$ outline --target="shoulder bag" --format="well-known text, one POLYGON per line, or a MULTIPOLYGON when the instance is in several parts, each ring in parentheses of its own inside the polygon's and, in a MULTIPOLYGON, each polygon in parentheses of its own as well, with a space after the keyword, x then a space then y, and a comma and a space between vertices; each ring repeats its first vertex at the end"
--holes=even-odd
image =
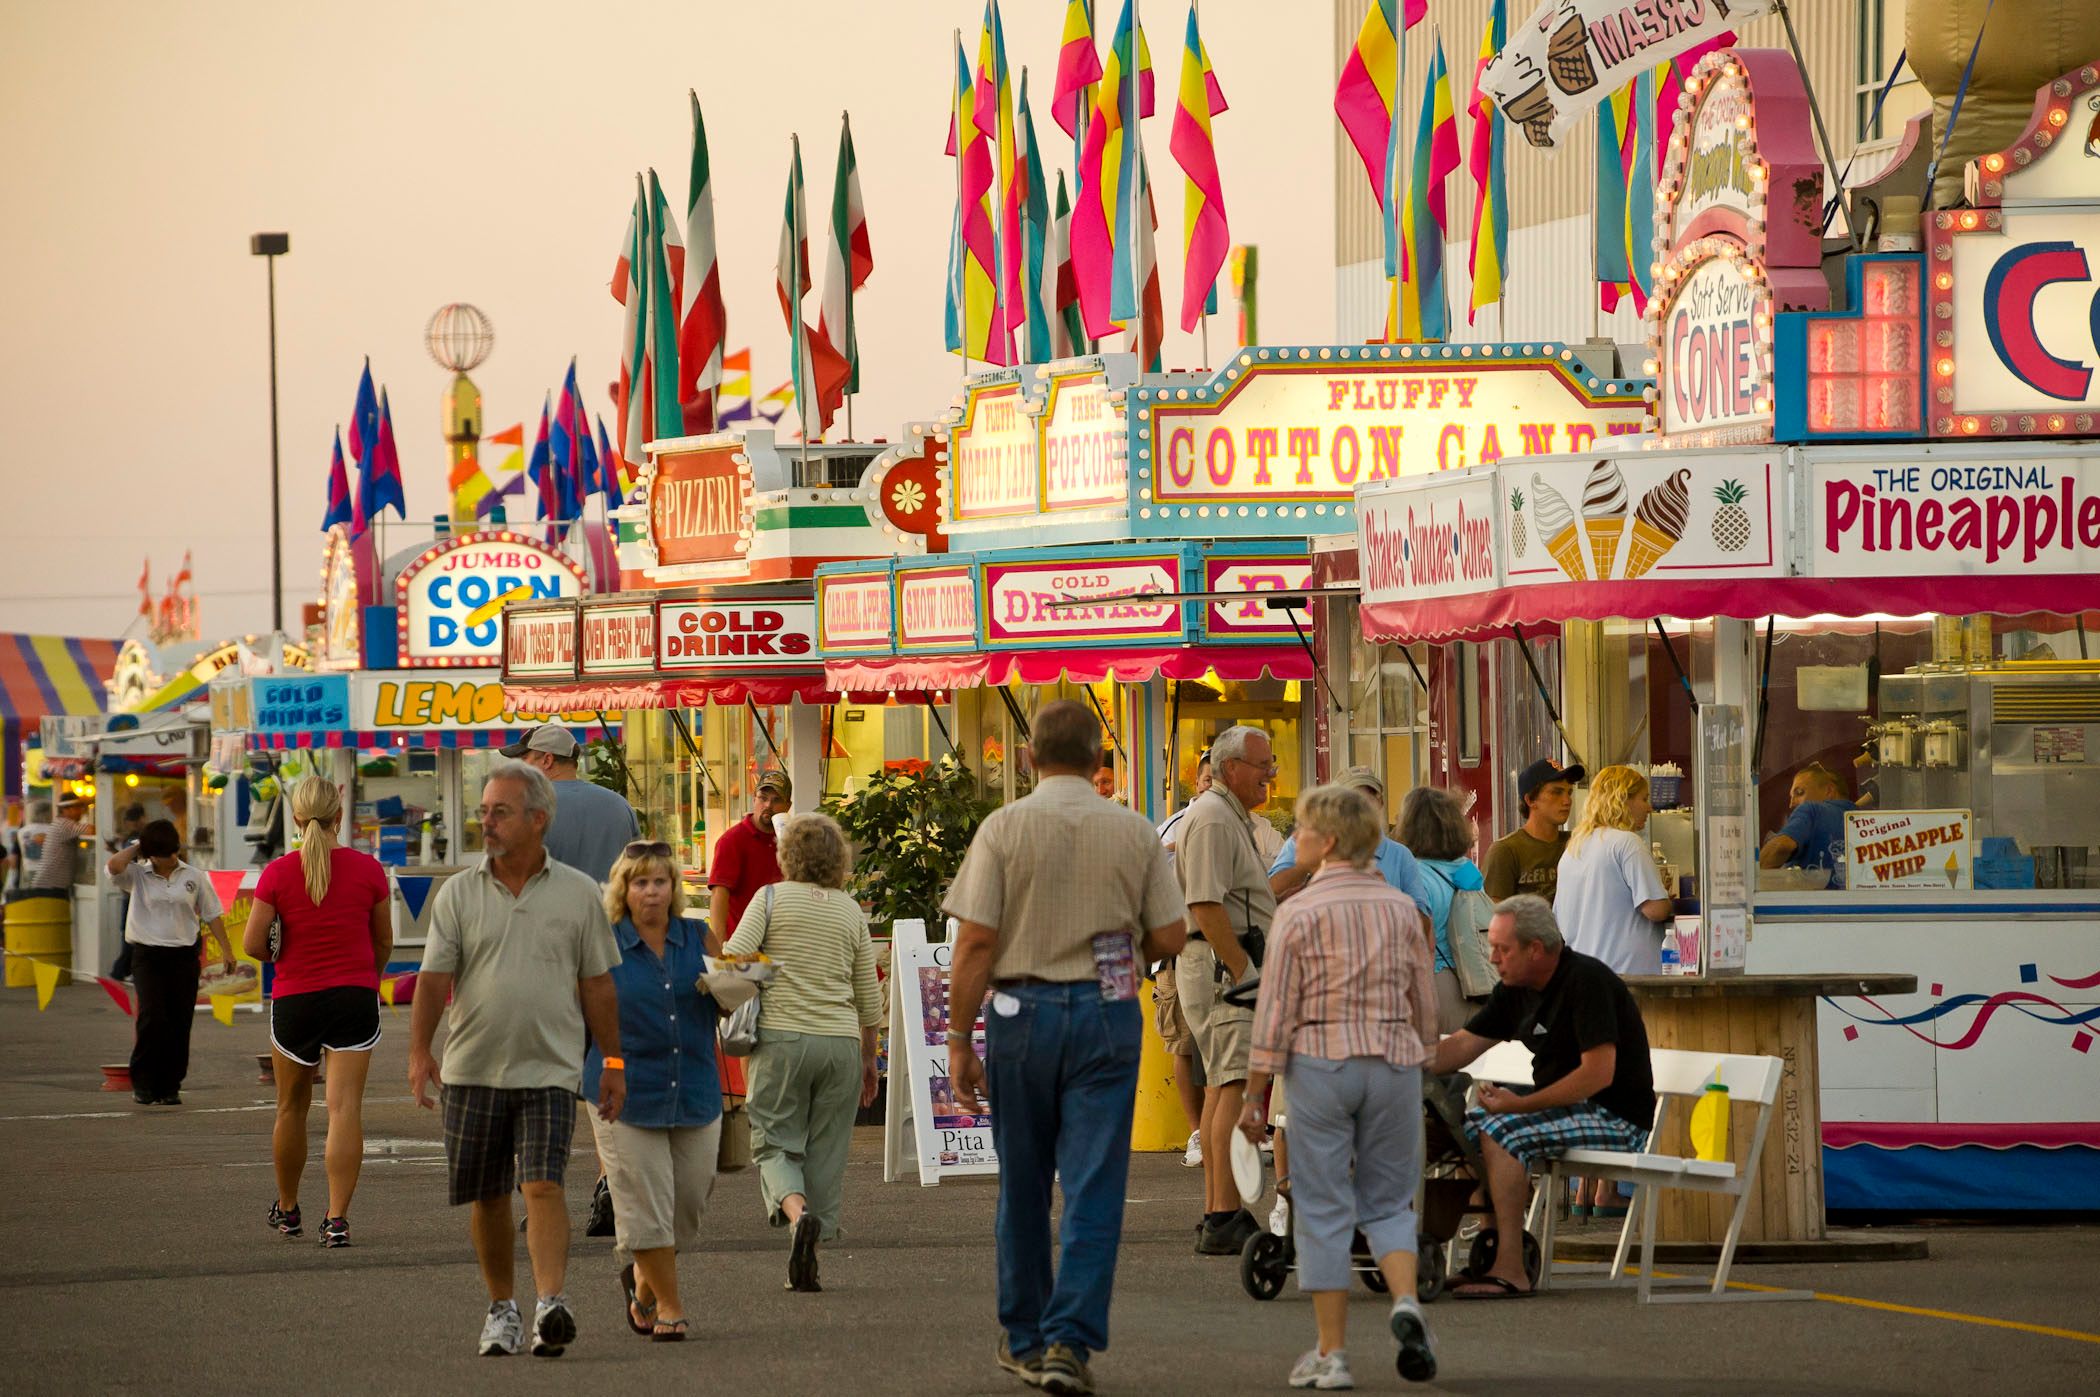
MULTIPOLYGON (((753 1053, 758 1045, 758 1022, 763 994, 761 990, 724 1017, 720 1032, 721 1049, 727 1056, 746 1057, 753 1053)), ((767 929, 770 929, 774 885, 767 884, 762 891, 767 929)))
POLYGON ((1463 996, 1470 1000, 1480 1000, 1491 994, 1499 980, 1489 957, 1486 931, 1493 914, 1493 903, 1481 889, 1458 889, 1455 883, 1442 869, 1430 865, 1430 870, 1453 890, 1446 931, 1454 969, 1463 996))

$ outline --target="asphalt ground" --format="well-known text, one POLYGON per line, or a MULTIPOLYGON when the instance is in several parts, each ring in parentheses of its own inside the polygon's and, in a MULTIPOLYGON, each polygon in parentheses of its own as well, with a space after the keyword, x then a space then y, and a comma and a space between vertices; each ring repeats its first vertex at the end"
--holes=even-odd
MULTIPOLYGON (((723 1177, 713 1199, 708 1240, 680 1269, 695 1335, 683 1346, 648 1344, 625 1330, 609 1241, 580 1235, 593 1168, 588 1130, 579 1124, 569 1203, 577 1224, 568 1288, 582 1332, 562 1359, 480 1360, 473 1348, 485 1307, 462 1211, 445 1206, 438 1121, 406 1096, 406 1013, 388 1019, 367 1092, 367 1161, 352 1213, 353 1248, 324 1252, 313 1237, 325 1197, 318 1166, 325 1112, 315 1109, 304 1240, 287 1242, 268 1230, 270 1089, 257 1083, 254 1054, 268 1046, 262 1017, 243 1013, 229 1029, 201 1015, 182 1108, 147 1108, 99 1090, 98 1065, 128 1056, 130 1024, 94 986, 62 990, 42 1015, 26 989, 0 995, 0 1370, 11 1393, 204 1393, 635 1392, 665 1384, 723 1384, 740 1393, 996 1393, 1022 1390, 994 1367, 993 1187, 880 1182, 880 1130, 861 1130, 847 1184, 847 1238, 822 1256, 824 1294, 784 1293, 785 1235, 765 1226, 753 1172, 723 1177)), ((1737 1268, 1743 1283, 1818 1290, 1813 1302, 1638 1307, 1630 1293, 1580 1289, 1502 1305, 1443 1301, 1429 1308, 1443 1367, 1429 1390, 1469 1394, 2100 1392, 2100 1290, 2092 1225, 1935 1227, 1927 1261, 1737 1268)), ((1134 1161, 1109 1350, 1094 1363, 1104 1393, 1212 1393, 1285 1391, 1284 1373, 1313 1337, 1310 1304, 1293 1289, 1265 1304, 1242 1292, 1234 1262, 1191 1255, 1198 1180, 1171 1155, 1134 1161)), ((1381 1300, 1359 1291, 1350 1355, 1360 1389, 1399 1391, 1381 1300)))

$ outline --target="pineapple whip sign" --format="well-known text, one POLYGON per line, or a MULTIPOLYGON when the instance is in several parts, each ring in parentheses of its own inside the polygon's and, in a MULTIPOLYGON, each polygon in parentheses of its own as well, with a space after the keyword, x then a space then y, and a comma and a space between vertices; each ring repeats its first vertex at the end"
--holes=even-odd
POLYGON ((1600 437, 1640 432, 1644 410, 1635 390, 1624 403, 1592 398, 1574 380, 1578 370, 1555 361, 1500 364, 1433 361, 1368 363, 1348 366, 1254 363, 1216 402, 1161 402, 1151 409, 1153 441, 1158 460, 1150 497, 1159 505, 1247 503, 1347 503, 1358 484, 1497 463, 1509 456, 1592 450, 1600 437))
POLYGON ((1879 888, 1935 888, 1945 890, 1972 888, 1971 814, 1968 810, 1892 811, 1851 811, 1846 813, 1846 851, 1849 887, 1856 889, 1879 888))
POLYGON ((1692 465, 1666 451, 1589 460, 1541 462, 1528 471, 1521 462, 1503 467, 1509 553, 1505 574, 1511 584, 1682 578, 1775 575, 1783 571, 1774 552, 1780 478, 1776 456, 1701 454, 1692 465))

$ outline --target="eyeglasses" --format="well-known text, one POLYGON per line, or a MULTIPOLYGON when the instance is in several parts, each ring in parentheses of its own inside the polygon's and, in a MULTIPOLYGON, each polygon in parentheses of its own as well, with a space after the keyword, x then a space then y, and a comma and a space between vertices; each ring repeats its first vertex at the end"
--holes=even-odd
POLYGON ((629 842, 623 849, 622 856, 626 858, 653 857, 670 858, 673 853, 672 845, 662 841, 637 841, 629 842))

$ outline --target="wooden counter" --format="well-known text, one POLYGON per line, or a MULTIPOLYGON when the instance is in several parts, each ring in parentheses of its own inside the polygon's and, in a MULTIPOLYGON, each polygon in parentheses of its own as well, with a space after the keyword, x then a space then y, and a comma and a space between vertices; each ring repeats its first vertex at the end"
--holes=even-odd
MULTIPOLYGON (((1739 975, 1726 977, 1632 976, 1625 978, 1640 1006, 1651 1047, 1776 1056, 1786 1065, 1741 1235, 1744 1243, 1822 1241, 1826 1236, 1821 1146, 1816 1002, 1823 997, 1913 993, 1918 985, 1914 974, 1838 974, 1739 975)), ((1733 1199, 1666 1189, 1658 1200, 1658 1241, 1719 1244, 1724 1239, 1733 1199)), ((1731 1160, 1748 1158, 1755 1108, 1740 1105, 1731 1112, 1731 1160)), ((1665 1140, 1682 1146, 1688 1129, 1683 1106, 1673 1103, 1664 1126, 1665 1140)))

